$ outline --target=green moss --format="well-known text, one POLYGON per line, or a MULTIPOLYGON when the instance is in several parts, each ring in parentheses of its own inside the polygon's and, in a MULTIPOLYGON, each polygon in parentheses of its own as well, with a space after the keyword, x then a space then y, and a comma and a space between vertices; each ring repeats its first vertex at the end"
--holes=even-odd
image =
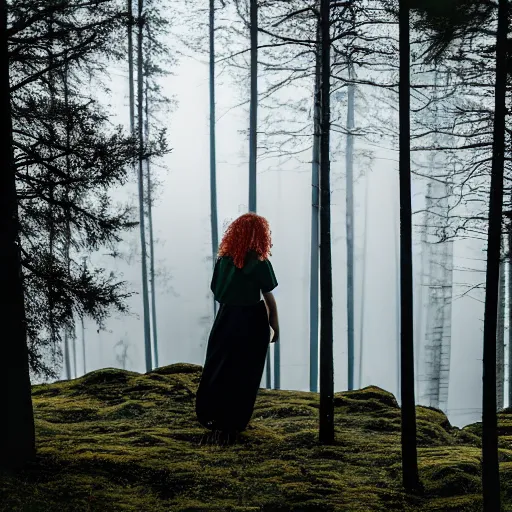
POLYGON ((454 444, 454 440, 450 433, 443 429, 439 424, 430 422, 423 419, 417 418, 417 442, 418 446, 431 446, 435 445, 440 446, 454 444))
POLYGON ((391 419, 384 417, 369 417, 361 421, 362 427, 366 429, 371 431, 382 432, 387 432, 398 433, 400 430, 400 424, 399 419, 391 419))
MULTIPOLYGON (((38 459, 24 470, 8 475, 0 475, 0 511, 66 512, 70 511, 235 512, 323 512, 455 511, 466 512, 480 511, 480 425, 459 429, 452 427, 442 412, 431 408, 417 407, 420 476, 425 485, 426 495, 420 498, 406 494, 401 485, 400 410, 393 395, 375 386, 335 395, 335 445, 326 447, 318 443, 318 394, 304 392, 260 390, 250 427, 241 434, 235 444, 225 446, 208 434, 195 420, 194 399, 201 373, 198 365, 177 364, 157 369, 145 375, 114 369, 103 369, 74 380, 32 387, 37 434, 38 459)), ((504 411, 500 418, 500 456, 505 510, 509 510, 512 496, 512 425, 509 411, 504 411)))

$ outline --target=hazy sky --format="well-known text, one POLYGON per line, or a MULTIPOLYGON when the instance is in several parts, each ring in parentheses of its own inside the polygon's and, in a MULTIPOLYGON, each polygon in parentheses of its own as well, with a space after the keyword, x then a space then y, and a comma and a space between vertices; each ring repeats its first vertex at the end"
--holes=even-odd
MULTIPOLYGON (((154 211, 158 271, 170 276, 157 278, 157 317, 160 366, 178 362, 203 363, 208 334, 213 318, 212 297, 209 288, 211 275, 209 202, 208 67, 201 59, 183 58, 174 76, 165 80, 165 91, 177 97, 179 105, 166 121, 172 153, 164 159, 169 171, 158 171, 163 182, 154 211)), ((396 394, 397 344, 397 266, 396 237, 398 230, 398 155, 396 151, 368 146, 358 139, 355 150, 372 149, 373 159, 356 158, 355 209, 356 300, 355 313, 356 366, 355 383, 359 378, 359 349, 362 297, 365 301, 362 378, 362 385, 376 385, 396 394), (368 197, 366 288, 362 291, 362 266, 366 186, 368 197)), ((271 225, 274 245, 272 260, 279 283, 275 293, 279 310, 281 330, 281 389, 307 390, 309 383, 309 280, 311 201, 311 167, 304 156, 304 162, 265 160, 259 162, 258 185, 258 212, 267 217, 271 225)), ((478 262, 484 255, 481 242, 459 241, 454 244, 454 300, 452 310, 452 339, 449 420, 458 427, 480 419, 483 294, 477 291, 465 297, 457 298, 467 288, 460 285, 484 281, 481 271, 465 271, 466 267, 478 268, 478 262)), ((240 90, 224 76, 217 90, 218 212, 220 235, 228 222, 248 210, 248 141, 242 131, 248 127, 248 108, 229 109, 240 100, 240 90)), ((346 284, 344 155, 342 146, 332 157, 332 232, 333 242, 335 391, 346 390, 346 284)), ((106 331, 98 332, 92 322, 86 321, 87 371, 103 367, 119 367, 115 345, 122 340, 128 345, 128 369, 145 372, 141 294, 130 299, 133 315, 109 319, 106 331)), ((128 126, 128 85, 121 68, 115 68, 112 101, 122 123, 128 126)), ((94 256, 95 261, 120 271, 135 291, 140 292, 140 258, 136 258, 129 264, 112 260, 100 254, 94 256)), ((413 179, 414 209, 423 205, 423 184, 413 179)), ((116 195, 120 199, 132 196, 136 190, 135 183, 116 195)), ((139 234, 135 231, 126 237, 127 247, 138 245, 139 234)), ((79 348, 78 353, 78 374, 84 370, 79 348)), ((333 135, 333 147, 340 145, 339 135, 333 135)))

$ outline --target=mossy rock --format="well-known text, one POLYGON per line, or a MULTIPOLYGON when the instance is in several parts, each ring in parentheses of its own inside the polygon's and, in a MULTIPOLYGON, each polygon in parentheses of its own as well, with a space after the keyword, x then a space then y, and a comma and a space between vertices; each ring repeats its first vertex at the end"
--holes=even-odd
POLYGON ((376 386, 367 386, 367 387, 357 390, 347 392, 343 393, 346 397, 352 400, 356 400, 365 401, 374 400, 380 403, 385 406, 397 409, 399 408, 398 403, 394 395, 376 386))
POLYGON ((470 494, 480 494, 482 489, 481 482, 480 468, 475 464, 466 463, 455 466, 451 465, 439 465, 428 472, 429 491, 442 496, 448 496, 470 494))
POLYGON ((482 437, 482 422, 478 422, 473 424, 465 426, 463 430, 472 434, 476 436, 481 439, 482 437))
POLYGON ((452 435, 455 439, 458 444, 470 445, 482 448, 482 439, 478 436, 469 430, 465 429, 461 429, 453 428, 452 435))
POLYGON ((419 419, 417 419, 417 446, 444 446, 454 444, 454 440, 452 436, 438 424, 419 419))
POLYGON ((193 364, 183 363, 176 363, 171 365, 157 368, 151 371, 148 375, 154 374, 163 375, 186 374, 195 374, 200 375, 202 371, 202 366, 193 364))
POLYGON ((104 411, 103 418, 105 420, 115 420, 120 419, 135 418, 140 416, 146 413, 148 408, 140 403, 133 401, 126 401, 126 402, 108 409, 104 411))
POLYGON ((71 382, 79 384, 84 387, 88 386, 109 384, 112 385, 119 385, 126 384, 130 376, 137 376, 137 373, 115 368, 105 368, 88 373, 79 379, 71 382))
POLYGON ((501 436, 512 436, 512 417, 508 416, 499 415, 498 418, 498 434, 501 436))
POLYGON ((379 415, 384 411, 398 409, 397 401, 393 395, 375 386, 369 386, 361 390, 338 393, 334 394, 334 406, 338 408, 345 408, 346 412, 351 413, 378 413, 379 415))
POLYGON ((98 419, 98 412, 96 409, 83 407, 68 407, 65 409, 61 409, 52 413, 52 421, 55 421, 57 423, 79 423, 87 421, 93 421, 98 419))
POLYGON ((61 391, 58 386, 52 385, 43 384, 34 386, 33 385, 32 394, 33 397, 38 397, 42 396, 47 397, 59 395, 61 391))
POLYGON ((418 419, 424 420, 430 423, 434 423, 439 425, 443 429, 448 432, 452 430, 453 428, 444 412, 438 409, 431 407, 422 406, 418 406, 416 409, 416 414, 418 419))
POLYGON ((431 498, 425 505, 424 512, 482 512, 483 506, 482 499, 482 495, 480 494, 466 494, 462 496, 445 498, 431 498))

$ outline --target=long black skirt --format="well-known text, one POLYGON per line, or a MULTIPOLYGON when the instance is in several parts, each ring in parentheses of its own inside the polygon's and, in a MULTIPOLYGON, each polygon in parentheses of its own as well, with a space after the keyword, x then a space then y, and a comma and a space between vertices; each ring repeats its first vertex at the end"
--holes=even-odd
POLYGON ((230 433, 243 431, 250 421, 262 376, 269 343, 270 333, 267 311, 263 300, 254 305, 244 306, 221 305, 214 322, 209 338, 205 362, 196 398, 196 413, 199 422, 206 428, 230 433))

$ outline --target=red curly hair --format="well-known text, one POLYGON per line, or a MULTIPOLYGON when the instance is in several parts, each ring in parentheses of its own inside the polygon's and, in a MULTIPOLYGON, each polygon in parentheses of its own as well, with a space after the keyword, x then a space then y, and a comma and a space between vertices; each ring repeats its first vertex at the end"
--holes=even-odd
POLYGON ((272 246, 271 239, 271 233, 268 221, 265 218, 254 213, 246 213, 238 218, 229 225, 220 244, 218 254, 219 257, 226 256, 231 256, 236 267, 243 268, 247 253, 252 250, 256 252, 260 260, 266 259, 271 255, 270 250, 272 246))

